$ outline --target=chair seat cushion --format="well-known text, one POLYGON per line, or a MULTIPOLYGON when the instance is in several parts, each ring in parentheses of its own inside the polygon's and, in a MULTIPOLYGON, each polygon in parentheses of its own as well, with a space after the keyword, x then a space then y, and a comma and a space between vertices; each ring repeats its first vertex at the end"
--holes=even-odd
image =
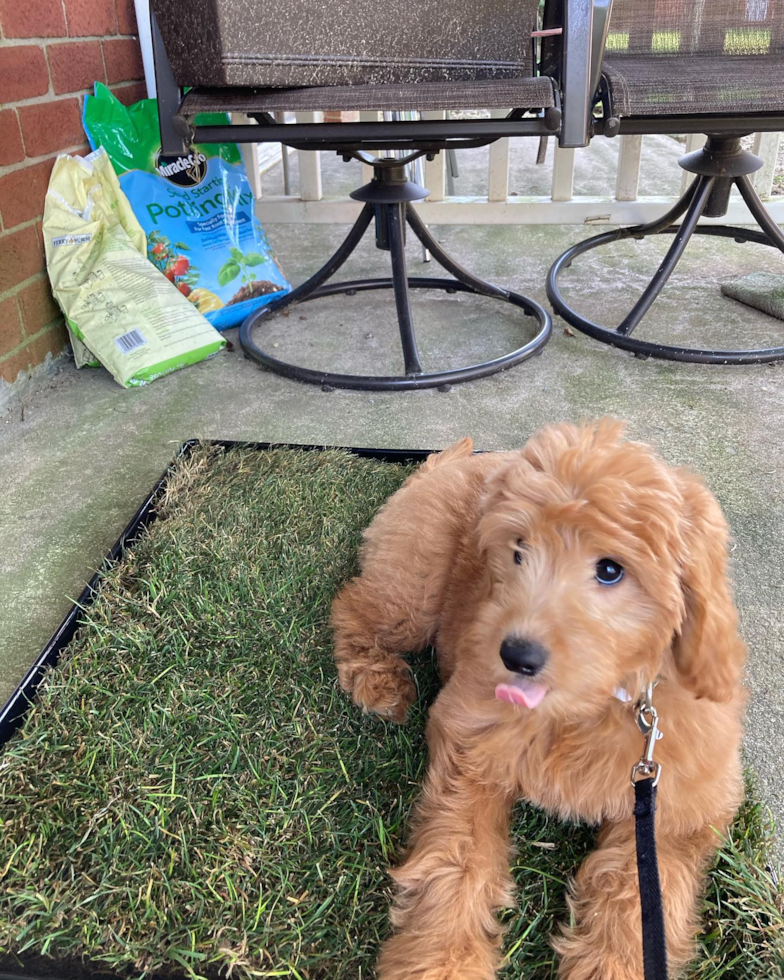
POLYGON ((363 85, 290 88, 194 88, 187 93, 181 104, 180 114, 187 115, 203 112, 235 112, 256 113, 277 111, 404 110, 434 111, 450 109, 509 108, 541 109, 555 106, 553 84, 549 78, 522 77, 514 79, 497 79, 462 82, 433 82, 413 84, 363 85))
POLYGON ((630 116, 713 114, 725 116, 745 113, 784 112, 784 58, 776 56, 734 56, 702 54, 673 56, 628 54, 621 56, 607 56, 603 66, 603 74, 609 91, 612 114, 619 117, 630 116))

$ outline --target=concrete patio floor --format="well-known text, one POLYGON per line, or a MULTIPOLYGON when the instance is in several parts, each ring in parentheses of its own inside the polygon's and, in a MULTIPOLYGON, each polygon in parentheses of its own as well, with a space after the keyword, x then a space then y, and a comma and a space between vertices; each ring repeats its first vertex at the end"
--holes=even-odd
MULTIPOLYGON (((10 693, 181 442, 190 437, 383 447, 438 448, 468 433, 482 450, 519 447, 538 426, 561 419, 586 420, 608 413, 628 419, 631 436, 653 442, 670 462, 690 464, 703 474, 723 505, 735 538, 732 566, 744 634, 751 650, 747 753, 759 776, 763 797, 784 827, 784 792, 780 778, 781 746, 784 742, 784 681, 781 607, 784 600, 784 456, 781 451, 784 374, 777 366, 722 368, 638 360, 566 330, 559 319, 545 354, 501 375, 442 391, 395 393, 326 392, 263 372, 235 350, 137 390, 123 391, 104 371, 76 371, 71 365, 27 391, 23 415, 17 403, 0 422, 2 469, 0 561, 4 597, 0 635, 0 704, 10 693)), ((764 346, 782 342, 784 324, 721 297, 717 284, 760 268, 781 271, 781 257, 768 248, 703 239, 689 252, 642 332, 645 336, 697 344, 764 346)), ((320 300, 270 322, 265 339, 278 356, 325 368, 388 373, 400 362, 390 297, 380 293, 320 300)), ((475 272, 545 303, 544 280, 550 263, 566 246, 592 232, 581 227, 452 226, 433 229, 448 250, 475 272)), ((500 304, 473 296, 416 295, 415 310, 425 367, 452 366, 502 352, 530 334, 530 323, 500 304)), ((567 281, 582 310, 596 318, 616 320, 653 271, 666 242, 626 244, 576 263, 567 281)), ((267 229, 281 263, 294 283, 312 273, 345 235, 346 227, 277 225, 267 229)), ((346 268, 346 276, 386 274, 386 257, 367 240, 346 268)), ((418 249, 409 243, 410 270, 413 275, 438 274, 422 264, 418 249)))

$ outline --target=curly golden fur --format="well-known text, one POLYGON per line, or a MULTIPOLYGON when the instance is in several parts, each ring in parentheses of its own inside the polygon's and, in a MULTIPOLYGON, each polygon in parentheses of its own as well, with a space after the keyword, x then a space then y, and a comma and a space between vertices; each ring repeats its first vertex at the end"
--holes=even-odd
POLYGON ((413 820, 409 852, 403 864, 391 873, 397 885, 392 937, 382 947, 377 969, 380 980, 492 980, 500 963, 502 935, 495 913, 511 902, 509 823, 512 804, 522 798, 562 817, 601 824, 597 848, 583 863, 572 888, 573 925, 555 939, 561 977, 570 980, 642 980, 642 957, 630 772, 642 749, 631 709, 613 694, 618 686, 635 693, 658 676, 655 698, 665 736, 655 750, 664 770, 659 790, 657 833, 670 962, 674 976, 692 956, 704 870, 742 799, 739 753, 744 697, 742 678, 745 656, 727 578, 727 528, 717 501, 694 474, 666 465, 647 445, 623 440, 623 424, 605 419, 591 426, 555 425, 536 434, 521 451, 474 455, 469 438, 430 458, 383 507, 365 535, 360 575, 347 584, 334 603, 335 656, 341 685, 361 708, 402 723, 416 692, 403 653, 435 644, 443 686, 428 721, 429 771, 413 820), (508 670, 498 653, 508 637, 532 642, 547 655, 535 683, 508 670), (623 565, 626 574, 611 588, 596 581, 596 563, 606 556, 623 565), (495 694, 517 684, 530 693, 514 704, 495 694), (534 688, 545 697, 532 707, 521 706, 534 688))

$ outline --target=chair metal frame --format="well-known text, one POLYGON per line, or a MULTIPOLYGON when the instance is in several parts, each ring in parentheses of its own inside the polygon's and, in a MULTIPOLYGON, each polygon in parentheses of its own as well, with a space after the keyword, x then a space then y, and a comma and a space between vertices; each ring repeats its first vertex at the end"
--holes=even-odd
POLYGON ((576 244, 557 258, 547 276, 547 295, 556 313, 577 329, 599 341, 633 353, 637 357, 715 364, 767 363, 784 359, 784 346, 745 350, 702 349, 648 342, 631 336, 662 290, 694 234, 725 237, 779 248, 784 253, 784 234, 768 214, 748 175, 764 165, 760 158, 741 149, 741 137, 756 132, 774 132, 784 129, 784 113, 761 113, 738 115, 703 114, 613 117, 606 87, 601 77, 601 63, 612 12, 612 0, 594 0, 591 14, 585 9, 591 1, 556 0, 561 10, 549 3, 550 16, 561 17, 566 10, 572 45, 583 53, 577 77, 566 75, 562 85, 562 137, 576 141, 596 135, 611 137, 626 134, 705 134, 709 137, 705 148, 682 157, 679 163, 686 171, 698 175, 678 202, 657 221, 603 233, 576 244), (561 276, 577 257, 596 248, 622 240, 638 239, 657 234, 673 234, 674 240, 648 286, 616 328, 600 325, 579 314, 565 299, 561 290, 561 276), (700 217, 724 217, 733 185, 737 186, 760 230, 718 225, 698 225, 700 217), (586 81, 593 97, 582 99, 586 81))
POLYGON ((550 313, 537 302, 473 276, 443 250, 410 205, 428 195, 428 191, 406 178, 406 166, 424 156, 431 159, 437 152, 486 145, 502 137, 551 135, 559 131, 561 121, 560 96, 554 84, 554 106, 533 113, 525 108, 512 109, 505 119, 412 119, 410 112, 375 122, 282 123, 268 112, 251 114, 256 124, 197 125, 180 113, 183 94, 173 75, 154 13, 151 22, 163 154, 186 155, 191 144, 217 142, 276 142, 300 150, 333 150, 347 160, 356 158, 373 167, 374 179, 351 196, 366 203, 348 236, 328 262, 309 279, 289 293, 264 305, 245 320, 240 329, 240 343, 246 356, 276 373, 301 381, 325 386, 369 390, 406 390, 444 386, 479 378, 507 369, 541 352, 553 333, 550 313), (299 302, 337 294, 351 295, 381 288, 393 289, 404 362, 404 374, 387 376, 350 375, 307 368, 272 357, 255 342, 255 331, 274 313, 299 302), (433 289, 482 295, 511 304, 536 322, 534 335, 513 352, 459 369, 425 372, 422 368, 415 336, 410 301, 410 289, 433 289), (326 284, 359 243, 373 220, 377 246, 390 252, 393 275, 387 279, 355 280, 326 284), (427 253, 451 274, 449 278, 408 277, 405 264, 405 227, 412 229, 427 253), (369 151, 389 151, 389 156, 374 157, 369 151))

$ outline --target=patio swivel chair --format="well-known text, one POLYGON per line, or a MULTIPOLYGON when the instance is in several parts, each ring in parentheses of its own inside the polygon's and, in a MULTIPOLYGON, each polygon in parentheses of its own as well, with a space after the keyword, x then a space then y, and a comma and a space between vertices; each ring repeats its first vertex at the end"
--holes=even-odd
POLYGON ((537 28, 539 0, 461 0, 446 6, 439 0, 349 0, 327 5, 309 0, 274 3, 269 0, 153 0, 153 34, 163 153, 182 155, 193 142, 279 142, 299 150, 333 150, 347 160, 359 159, 373 167, 373 180, 350 195, 364 205, 345 241, 316 274, 289 293, 252 314, 241 327, 240 342, 246 355, 271 370, 302 381, 340 387, 378 390, 426 388, 482 377, 518 364, 542 350, 552 330, 549 314, 535 301, 477 278, 451 258, 426 228, 411 204, 426 197, 428 190, 406 178, 407 163, 449 149, 481 146, 503 137, 557 133, 560 121, 558 89, 550 78, 537 75, 532 34, 537 28), (320 297, 392 288, 403 352, 404 374, 379 376, 339 374, 283 362, 260 347, 259 335, 271 315, 287 306, 320 297), (512 305, 537 322, 536 334, 511 353, 464 368, 424 372, 420 361, 409 298, 410 290, 435 289, 488 296, 512 305), (377 246, 391 254, 391 277, 328 283, 373 224, 377 246), (288 111, 401 110, 393 121, 282 123, 272 114, 288 111), (406 225, 451 277, 407 277, 404 248, 406 225), (503 119, 411 119, 409 110, 490 109, 516 107, 503 119), (194 116, 208 112, 246 113, 257 124, 203 125, 194 116))
MULTIPOLYGON (((584 120, 589 134, 708 134, 704 148, 680 158, 680 166, 696 176, 678 203, 657 221, 600 234, 571 247, 556 260, 549 273, 547 291, 554 309, 572 326, 600 341, 645 357, 718 364, 762 363, 784 359, 784 346, 753 350, 714 350, 653 343, 632 336, 672 273, 694 233, 729 237, 741 242, 752 242, 784 249, 784 234, 766 211, 749 176, 763 165, 762 159, 743 149, 740 138, 750 133, 784 130, 784 2, 773 0, 612 0, 600 82, 584 120), (562 274, 578 256, 607 244, 659 234, 674 234, 674 239, 652 280, 616 327, 602 326, 579 314, 561 295, 562 274), (701 216, 714 218, 726 216, 732 187, 737 187, 760 230, 698 223, 701 216)), ((603 38, 595 35, 594 44, 600 50, 603 38)), ((570 93, 564 92, 564 109, 566 113, 570 93)))

